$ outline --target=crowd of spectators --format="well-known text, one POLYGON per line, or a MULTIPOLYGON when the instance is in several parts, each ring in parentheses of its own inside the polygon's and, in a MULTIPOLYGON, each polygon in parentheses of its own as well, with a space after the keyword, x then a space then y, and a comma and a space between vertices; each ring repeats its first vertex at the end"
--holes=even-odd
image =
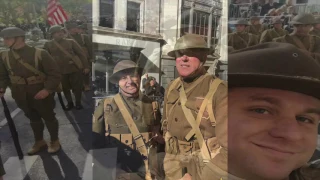
POLYGON ((275 0, 232 0, 229 6, 229 17, 234 18, 247 18, 253 16, 278 16, 283 14, 285 15, 295 13, 294 11, 294 7, 292 3, 292 0, 287 0, 285 1, 281 0, 278 2, 273 1, 275 0))

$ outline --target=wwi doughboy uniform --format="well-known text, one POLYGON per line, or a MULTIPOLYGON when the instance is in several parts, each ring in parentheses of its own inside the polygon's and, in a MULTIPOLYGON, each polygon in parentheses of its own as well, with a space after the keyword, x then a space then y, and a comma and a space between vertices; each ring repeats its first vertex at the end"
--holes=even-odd
MULTIPOLYGON (((315 27, 314 25, 313 29, 313 30, 310 31, 310 35, 312 35, 320 37, 320 29, 315 27)), ((315 25, 319 25, 320 23, 320 17, 316 17, 315 20, 316 20, 316 24, 315 25)))
MULTIPOLYGON (((228 46, 232 46, 235 50, 237 50, 245 48, 258 44, 259 40, 258 41, 258 36, 254 35, 255 34, 248 33, 245 31, 241 31, 243 32, 238 32, 230 33, 228 36, 228 46)), ((234 24, 237 25, 243 25, 248 26, 248 22, 245 20, 239 20, 234 24)))
MULTIPOLYGON (((255 35, 259 37, 260 37, 261 34, 265 29, 263 25, 259 23, 260 24, 254 24, 247 26, 246 31, 247 32, 255 35)), ((260 18, 255 16, 256 17, 251 17, 251 21, 260 21, 260 18)))
MULTIPOLYGON (((39 92, 44 89, 51 93, 53 93, 57 88, 60 82, 61 78, 60 72, 56 63, 47 51, 25 45, 19 49, 12 49, 0 53, 0 88, 7 89, 5 88, 10 87, 13 97, 18 106, 30 120, 30 124, 35 137, 35 144, 28 154, 34 154, 47 145, 43 138, 44 124, 42 120, 43 119, 50 134, 51 138, 51 142, 48 151, 51 152, 57 152, 60 148, 60 144, 58 138, 58 122, 55 116, 53 109, 54 100, 52 94, 43 99, 39 100, 35 100, 35 95, 39 92)), ((25 37, 25 31, 15 27, 10 27, 1 31, 0 35, 4 38, 10 38, 25 37)))
MULTIPOLYGON (((310 55, 319 60, 320 58, 320 37, 315 36, 311 35, 300 36, 294 33, 278 38, 274 39, 273 38, 273 42, 289 43, 301 49, 310 53, 310 55)), ((291 24, 296 25, 312 25, 316 24, 316 22, 314 18, 311 14, 299 14, 293 18, 291 24)))
MULTIPOLYGON (((59 40, 59 42, 53 39, 45 44, 44 47, 51 55, 57 63, 61 71, 62 75, 62 82, 61 80, 63 92, 68 102, 67 109, 68 110, 72 109, 74 106, 70 90, 72 90, 75 96, 76 105, 76 109, 82 109, 81 101, 83 82, 83 69, 89 69, 88 63, 86 57, 83 52, 81 48, 74 40, 70 39, 63 38, 59 40)), ((62 31, 62 27, 57 25, 51 27, 49 31, 51 35, 60 31, 62 31)))
MULTIPOLYGON (((277 29, 279 28, 274 28, 270 29, 263 31, 262 35, 261 33, 260 43, 272 42, 273 39, 281 37, 287 34, 287 31, 281 28, 277 29)), ((273 19, 272 22, 273 25, 277 24, 281 24, 282 26, 282 22, 281 19, 280 19, 276 18, 278 19, 273 19)))
MULTIPOLYGON (((106 148, 114 147, 118 147, 118 153, 117 162, 121 165, 121 169, 127 172, 136 173, 142 178, 147 180, 151 179, 151 174, 157 176, 157 179, 161 179, 161 168, 161 162, 156 162, 156 155, 153 147, 150 147, 149 142, 156 132, 160 137, 160 122, 159 111, 156 104, 150 99, 139 91, 139 86, 138 88, 139 95, 136 97, 128 97, 121 93, 116 94, 113 98, 107 98, 101 101, 94 113, 93 120, 93 132, 106 137, 106 148)), ((110 82, 117 84, 123 76, 132 75, 136 74, 141 78, 142 69, 138 69, 135 63, 129 60, 122 60, 115 67, 113 73, 110 78, 110 82)))
MULTIPOLYGON (((288 44, 269 43, 265 43, 253 47, 231 53, 228 59, 228 82, 229 88, 267 88, 294 92, 310 96, 315 98, 320 99, 318 91, 320 87, 320 67, 318 63, 313 60, 311 56, 301 51, 292 45, 288 44), (288 67, 283 67, 284 63, 288 67)), ((286 180, 316 180, 320 178, 320 169, 313 168, 303 164, 302 168, 294 169, 293 168, 291 173, 286 180)), ((214 175, 216 171, 222 171, 211 163, 204 170, 204 174, 213 178, 211 179, 217 179, 222 177, 215 177, 214 175)), ((226 172, 222 179, 237 180, 244 180, 226 172)), ((305 164, 310 159, 305 155, 305 164)), ((275 105, 267 105, 270 109, 275 105)), ((292 144, 285 143, 288 147, 292 144)), ((233 131, 229 127, 228 131, 233 131)), ((315 132, 314 137, 318 136, 315 132)), ((232 143, 231 139, 228 143, 232 143)), ((229 168, 231 166, 229 160, 229 168)))
MULTIPOLYGON (((164 98, 163 119, 162 123, 165 136, 166 146, 166 153, 164 161, 164 168, 166 175, 166 179, 171 180, 175 180, 179 179, 187 172, 192 175, 192 179, 196 180, 200 179, 202 169, 211 158, 218 166, 225 170, 227 163, 227 85, 221 80, 207 73, 203 66, 206 60, 209 50, 205 41, 202 37, 198 35, 189 34, 183 36, 177 40, 173 51, 169 51, 168 55, 175 58, 185 57, 197 57, 200 61, 200 66, 187 77, 180 77, 171 82, 167 87, 164 98), (202 54, 202 57, 194 54, 198 53, 202 54)), ((209 176, 207 179, 211 179, 209 176)))
MULTIPOLYGON (((84 34, 75 33, 71 33, 69 32, 68 38, 75 40, 81 47, 86 56, 88 65, 91 67, 91 63, 93 62, 93 58, 92 43, 88 35, 84 34)), ((90 84, 89 86, 90 81, 90 77, 89 74, 85 74, 87 75, 84 75, 84 90, 86 91, 90 90, 90 84)), ((75 23, 68 23, 66 26, 68 30, 76 28, 81 28, 75 23)))

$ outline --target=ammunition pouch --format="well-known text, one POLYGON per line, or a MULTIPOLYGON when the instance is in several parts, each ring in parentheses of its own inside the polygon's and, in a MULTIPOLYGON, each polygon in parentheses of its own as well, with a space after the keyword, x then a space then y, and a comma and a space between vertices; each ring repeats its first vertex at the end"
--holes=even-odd
MULTIPOLYGON (((110 136, 116 139, 123 144, 131 148, 131 149, 138 150, 139 147, 136 147, 136 146, 133 135, 131 134, 110 134, 110 136)), ((152 134, 150 133, 152 132, 144 132, 146 133, 141 133, 141 135, 145 143, 146 145, 150 139, 152 134)))
MULTIPOLYGON (((169 132, 168 134, 167 132, 165 138, 166 143, 165 152, 171 154, 177 155, 179 154, 186 155, 190 154, 190 155, 197 151, 200 151, 200 147, 198 142, 196 139, 192 141, 183 141, 179 140, 175 137, 170 136, 169 132)), ((213 138, 206 139, 205 142, 208 149, 210 153, 212 158, 216 156, 220 151, 221 147, 218 143, 218 141, 216 137, 211 137, 213 138)))
POLYGON ((165 152, 170 154, 179 155, 177 154, 186 155, 191 154, 195 152, 200 150, 200 149, 199 145, 197 141, 192 141, 190 142, 178 140, 176 137, 170 137, 168 141, 166 141, 166 145, 165 152))
POLYGON ((33 76, 26 78, 20 77, 22 76, 17 76, 9 75, 11 83, 13 84, 26 85, 40 84, 45 82, 45 78, 41 76, 33 76))

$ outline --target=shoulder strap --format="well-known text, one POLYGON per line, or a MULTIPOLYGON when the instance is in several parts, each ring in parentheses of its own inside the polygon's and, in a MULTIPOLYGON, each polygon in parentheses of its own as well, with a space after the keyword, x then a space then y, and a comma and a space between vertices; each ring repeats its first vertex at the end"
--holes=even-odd
MULTIPOLYGON (((195 81, 192 86, 190 86, 187 90, 186 88, 186 93, 190 92, 192 90, 201 82, 202 82, 202 80, 208 76, 210 76, 207 72, 206 74, 202 76, 195 81)), ((169 88, 169 90, 167 94, 167 99, 169 96, 169 94, 173 89, 178 87, 179 86, 178 83, 182 84, 181 83, 180 78, 178 78, 175 80, 174 81, 169 88)), ((181 97, 179 97, 174 105, 173 105, 169 110, 167 105, 166 107, 166 117, 168 118, 171 113, 173 109, 176 105, 180 98, 181 97)))
POLYGON ((44 78, 47 76, 42 72, 37 69, 31 65, 22 61, 21 57, 16 53, 13 51, 11 51, 15 59, 22 65, 26 68, 31 71, 35 74, 39 76, 42 76, 44 78))
POLYGON ((107 106, 112 102, 112 98, 106 98, 103 103, 104 103, 103 108, 104 106, 104 116, 105 126, 106 136, 108 136, 110 131, 108 122, 107 121, 108 117, 107 119, 108 113, 106 112, 108 107, 107 106))
POLYGON ((9 59, 9 51, 3 51, 2 54, 2 58, 7 66, 8 67, 8 71, 9 71, 11 75, 14 75, 14 72, 12 70, 9 59))
POLYGON ((169 91, 170 92, 175 88, 176 88, 180 80, 178 79, 180 78, 178 78, 174 80, 170 86, 168 90, 167 97, 168 99, 169 95, 169 91))
POLYGON ((151 174, 149 169, 148 158, 148 151, 145 143, 143 139, 143 137, 140 133, 129 112, 119 94, 117 94, 114 98, 115 102, 119 108, 120 111, 133 136, 134 141, 135 139, 136 146, 139 152, 140 152, 144 159, 144 161, 146 172, 146 179, 151 179, 151 174))
MULTIPOLYGON (((200 107, 196 120, 197 126, 199 126, 201 122, 202 117, 205 110, 206 108, 209 115, 209 118, 211 122, 211 125, 215 127, 216 123, 215 117, 213 111, 213 107, 212 100, 213 102, 213 97, 218 88, 219 85, 223 82, 221 79, 217 78, 211 82, 209 89, 209 91, 205 97, 200 107)), ((190 140, 195 133, 195 130, 193 129, 186 135, 185 139, 188 141, 190 140)))
MULTIPOLYGON (((235 34, 239 39, 245 43, 245 44, 247 48, 249 46, 249 42, 246 42, 242 37, 236 34, 235 34)), ((249 37, 249 41, 250 41, 250 33, 248 33, 249 37)))
POLYGON ((304 50, 307 50, 308 51, 304 45, 300 40, 300 38, 299 40, 296 36, 292 35, 294 36, 291 36, 296 45, 300 48, 304 50))
POLYGON ((38 65, 40 60, 42 60, 41 57, 41 52, 42 50, 38 48, 35 48, 36 52, 35 50, 35 68, 38 69, 38 65))
POLYGON ((191 126, 194 131, 195 131, 196 137, 198 141, 200 148, 201 152, 204 162, 208 162, 211 158, 210 153, 206 144, 204 138, 201 133, 200 129, 196 122, 192 113, 191 110, 186 107, 187 97, 182 83, 182 87, 180 93, 180 99, 182 109, 185 116, 185 117, 191 126))
POLYGON ((60 50, 69 58, 73 59, 73 56, 64 49, 59 43, 54 40, 53 41, 54 43, 58 48, 60 50))

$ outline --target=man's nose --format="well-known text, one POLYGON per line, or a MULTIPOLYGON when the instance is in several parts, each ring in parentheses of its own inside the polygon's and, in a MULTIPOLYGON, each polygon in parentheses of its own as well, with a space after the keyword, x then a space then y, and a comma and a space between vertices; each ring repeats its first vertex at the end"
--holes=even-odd
POLYGON ((184 55, 181 57, 183 59, 181 60, 185 62, 188 61, 188 56, 184 55))
POLYGON ((127 83, 131 84, 132 83, 133 83, 132 77, 131 76, 127 76, 127 83))

